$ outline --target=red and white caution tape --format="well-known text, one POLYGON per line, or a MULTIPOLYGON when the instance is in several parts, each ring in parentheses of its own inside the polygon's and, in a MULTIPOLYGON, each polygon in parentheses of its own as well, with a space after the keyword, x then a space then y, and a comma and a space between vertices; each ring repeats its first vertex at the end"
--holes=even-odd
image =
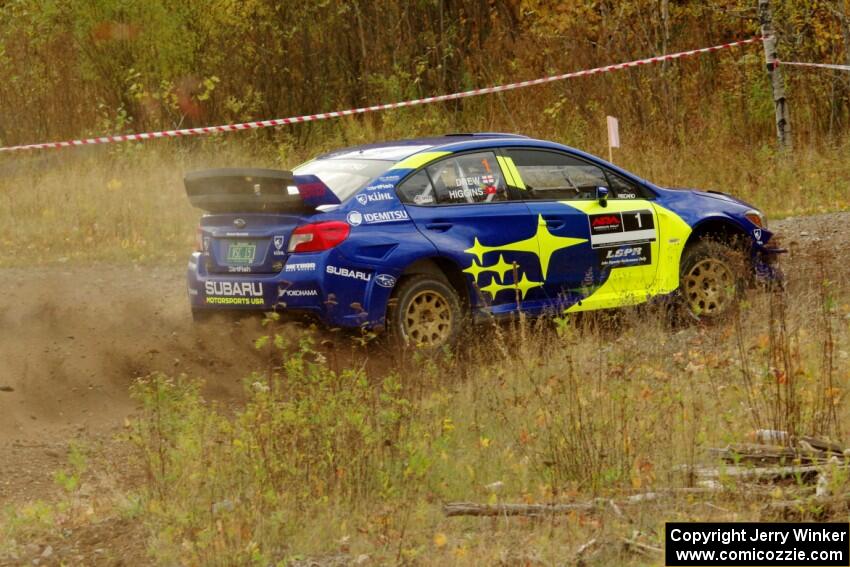
POLYGON ((755 37, 749 39, 708 47, 659 56, 531 80, 418 99, 331 112, 285 118, 216 126, 133 134, 119 134, 78 140, 0 147, 0 153, 27 150, 54 149, 90 145, 173 137, 180 137, 265 128, 327 119, 440 102, 506 91, 634 67, 687 57, 763 41, 763 37, 755 37))
POLYGON ((778 64, 792 66, 820 68, 844 71, 850 71, 850 66, 846 65, 830 64, 815 63, 801 62, 794 62, 782 61, 778 60, 774 63, 778 64))

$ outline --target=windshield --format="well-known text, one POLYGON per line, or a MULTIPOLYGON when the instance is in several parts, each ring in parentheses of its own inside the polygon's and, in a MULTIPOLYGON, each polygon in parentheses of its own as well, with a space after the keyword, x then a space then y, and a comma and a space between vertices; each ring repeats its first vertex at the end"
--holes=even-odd
POLYGON ((384 172, 395 162, 384 160, 346 159, 321 159, 311 161, 297 168, 292 172, 296 175, 315 175, 332 190, 342 203, 370 181, 384 172))

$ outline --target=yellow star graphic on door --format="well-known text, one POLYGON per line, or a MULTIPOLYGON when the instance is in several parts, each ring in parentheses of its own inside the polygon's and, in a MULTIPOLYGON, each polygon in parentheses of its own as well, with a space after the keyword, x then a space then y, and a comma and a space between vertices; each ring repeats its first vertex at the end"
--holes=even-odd
POLYGON ((543 285, 543 283, 529 280, 524 272, 519 282, 507 284, 501 284, 496 283, 496 279, 492 278, 490 283, 486 286, 482 287, 481 291, 488 293, 494 298, 500 291, 514 291, 518 290, 520 293, 520 299, 524 300, 529 290, 543 285))
POLYGON ((488 285, 480 288, 481 291, 490 294, 492 298, 495 298, 498 293, 502 291, 511 290, 515 289, 513 285, 502 285, 497 283, 495 277, 493 277, 488 285))
POLYGON ((532 281, 527 278, 527 274, 523 273, 522 277, 519 282, 514 285, 521 293, 521 299, 524 300, 526 295, 529 290, 533 288, 542 286, 543 282, 532 281))
POLYGON ((488 271, 488 268, 482 267, 474 258, 470 266, 462 271, 469 274, 473 277, 474 281, 477 282, 481 273, 488 271))
POLYGON ((504 283, 505 281, 506 274, 514 269, 514 264, 505 262, 503 255, 499 255, 499 261, 495 265, 487 267, 487 270, 499 274, 501 283, 504 283))
POLYGON ((539 246, 539 258, 544 282, 548 274, 548 269, 552 255, 559 250, 587 242, 588 239, 568 237, 563 237, 552 235, 542 215, 538 215, 538 228, 536 236, 539 246))
MULTIPOLYGON (((488 253, 497 251, 514 252, 525 252, 537 254, 544 281, 546 280, 552 255, 559 250, 584 243, 588 239, 556 236, 551 233, 542 215, 538 215, 538 224, 536 234, 529 238, 496 246, 488 246, 481 244, 476 236, 473 246, 464 251, 477 257, 479 264, 483 264, 483 256, 488 253)), ((477 273, 473 275, 477 282, 477 273)), ((468 270, 473 270, 474 263, 468 270)), ((484 270, 477 271, 478 275, 484 270)))
POLYGON ((469 268, 462 271, 469 274, 474 278, 474 280, 477 282, 481 273, 488 272, 493 272, 498 274, 501 282, 505 281, 506 274, 514 268, 513 263, 508 263, 504 261, 503 255, 500 255, 499 260, 496 264, 489 266, 485 266, 479 265, 474 259, 469 268))

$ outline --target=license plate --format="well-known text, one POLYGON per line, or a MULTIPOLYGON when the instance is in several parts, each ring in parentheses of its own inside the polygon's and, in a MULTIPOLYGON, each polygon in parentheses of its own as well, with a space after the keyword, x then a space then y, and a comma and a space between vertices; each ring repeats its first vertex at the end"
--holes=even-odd
POLYGON ((233 242, 228 245, 226 262, 229 264, 242 265, 248 265, 254 263, 256 252, 256 244, 249 242, 233 242))

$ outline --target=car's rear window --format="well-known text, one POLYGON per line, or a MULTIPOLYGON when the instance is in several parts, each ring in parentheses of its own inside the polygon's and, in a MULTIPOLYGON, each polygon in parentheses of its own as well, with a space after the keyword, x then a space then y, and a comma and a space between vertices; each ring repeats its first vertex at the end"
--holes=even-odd
POLYGON ((332 190, 342 203, 373 179, 377 177, 391 167, 394 162, 385 160, 349 159, 317 159, 296 168, 293 173, 297 175, 315 175, 332 190))

